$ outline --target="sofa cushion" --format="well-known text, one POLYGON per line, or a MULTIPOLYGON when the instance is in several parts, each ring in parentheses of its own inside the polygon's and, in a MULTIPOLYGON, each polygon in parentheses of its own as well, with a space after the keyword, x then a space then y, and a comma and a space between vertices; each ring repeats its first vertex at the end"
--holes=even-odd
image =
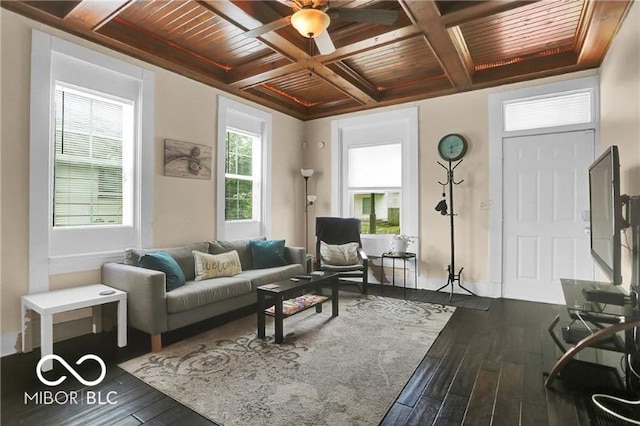
POLYGON ((249 240, 218 241, 210 241, 208 251, 212 254, 219 254, 229 252, 234 250, 238 252, 239 259, 243 270, 253 269, 253 263, 249 240))
POLYGON ((183 271, 186 281, 190 281, 195 279, 195 264, 192 252, 194 250, 204 252, 208 251, 208 242, 200 242, 197 243, 169 248, 135 249, 129 249, 125 251, 124 260, 124 264, 137 266, 141 257, 145 254, 160 251, 164 251, 173 257, 183 271))
POLYGON ((284 256, 285 246, 285 240, 254 240, 250 241, 250 245, 253 261, 253 267, 257 269, 269 268, 286 265, 287 262, 284 256))
POLYGON ((185 284, 185 277, 180 267, 173 257, 167 253, 162 251, 151 253, 147 253, 141 257, 138 265, 144 268, 159 271, 164 273, 166 277, 165 281, 166 291, 169 292, 185 284))
POLYGON ((236 275, 242 271, 240 262, 237 251, 234 250, 226 253, 215 255, 194 250, 193 253, 196 272, 195 281, 219 277, 230 277, 236 275))
POLYGON ((187 281, 185 285, 171 292, 166 295, 168 313, 171 314, 190 310, 202 306, 251 292, 252 288, 252 284, 247 278, 233 277, 223 277, 200 281, 187 281))
POLYGON ((233 277, 236 278, 241 278, 250 280, 252 289, 256 288, 263 285, 285 280, 287 280, 295 275, 302 274, 305 272, 301 264, 290 264, 285 266, 263 269, 256 269, 244 271, 233 277))

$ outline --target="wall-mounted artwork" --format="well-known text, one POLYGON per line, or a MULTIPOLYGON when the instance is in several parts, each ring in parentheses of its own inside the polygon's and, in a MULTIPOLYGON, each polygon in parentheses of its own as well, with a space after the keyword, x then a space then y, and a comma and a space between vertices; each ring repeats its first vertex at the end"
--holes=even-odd
POLYGON ((166 176, 170 176, 203 179, 211 179, 212 151, 212 147, 174 140, 164 139, 164 172, 166 176))

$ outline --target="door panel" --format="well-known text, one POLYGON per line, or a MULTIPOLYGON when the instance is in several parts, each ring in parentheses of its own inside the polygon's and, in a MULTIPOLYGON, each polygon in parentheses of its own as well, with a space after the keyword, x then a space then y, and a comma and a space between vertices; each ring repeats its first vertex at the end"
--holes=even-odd
POLYGON ((510 298, 555 303, 564 303, 559 278, 594 279, 594 266, 589 249, 589 235, 584 231, 589 221, 583 219, 583 211, 588 209, 588 168, 594 158, 594 131, 579 131, 563 133, 507 138, 503 140, 504 163, 503 250, 503 296, 510 298))
POLYGON ((535 237, 517 236, 517 278, 523 280, 536 280, 539 278, 538 269, 539 263, 538 259, 539 255, 539 238, 535 237))

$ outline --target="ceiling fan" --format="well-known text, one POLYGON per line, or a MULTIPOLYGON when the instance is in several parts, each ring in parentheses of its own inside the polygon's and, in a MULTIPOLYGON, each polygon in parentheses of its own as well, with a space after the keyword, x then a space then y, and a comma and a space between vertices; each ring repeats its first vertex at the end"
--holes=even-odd
POLYGON ((264 34, 284 27, 290 24, 303 36, 314 40, 321 55, 329 54, 335 51, 335 47, 326 29, 327 29, 332 19, 351 22, 368 23, 387 25, 392 25, 397 19, 398 13, 392 10, 374 9, 330 8, 327 0, 291 0, 291 8, 295 13, 246 32, 244 35, 249 38, 254 38, 264 34))

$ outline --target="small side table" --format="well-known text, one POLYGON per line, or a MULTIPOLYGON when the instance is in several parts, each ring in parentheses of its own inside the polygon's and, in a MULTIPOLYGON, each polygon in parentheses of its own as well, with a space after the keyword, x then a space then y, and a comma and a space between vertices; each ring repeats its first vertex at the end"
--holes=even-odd
MULTIPOLYGON (((407 281, 406 272, 406 266, 407 261, 413 260, 414 266, 414 282, 415 290, 417 290, 417 259, 415 253, 407 252, 387 252, 382 254, 382 275, 384 279, 384 260, 387 258, 392 259, 392 284, 395 288, 395 262, 397 258, 403 261, 404 278, 403 282, 404 294, 405 299, 406 297, 406 279, 407 281)), ((381 294, 383 290, 383 278, 381 281, 381 294)))
MULTIPOLYGON (((27 295, 21 297, 22 352, 26 350, 25 340, 25 318, 27 308, 36 312, 41 316, 40 332, 41 336, 41 358, 53 353, 53 325, 52 318, 53 314, 89 307, 93 307, 93 333, 99 333, 101 327, 100 323, 101 305, 117 301, 117 326, 118 346, 123 347, 127 345, 127 293, 102 284, 88 285, 27 295), (99 294, 108 292, 110 294, 99 294)), ((49 360, 43 364, 43 371, 50 371, 53 367, 53 362, 49 360)))

